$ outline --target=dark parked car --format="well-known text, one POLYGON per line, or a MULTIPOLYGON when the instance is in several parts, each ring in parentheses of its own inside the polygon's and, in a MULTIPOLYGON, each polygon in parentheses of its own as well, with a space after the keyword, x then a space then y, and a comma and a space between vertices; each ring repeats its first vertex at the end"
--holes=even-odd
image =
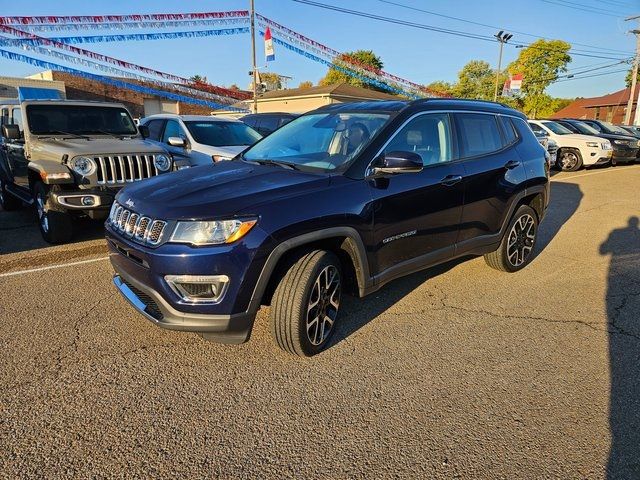
POLYGON ((249 114, 239 119, 251 127, 262 135, 265 136, 270 134, 277 129, 295 119, 298 115, 287 113, 258 113, 254 114, 249 114))
MULTIPOLYGON (((640 152, 638 139, 629 134, 615 133, 608 133, 614 129, 605 130, 604 127, 600 129, 596 128, 587 120, 565 119, 556 119, 555 122, 559 123, 570 130, 574 133, 596 136, 609 140, 612 146, 613 152, 611 161, 613 165, 625 162, 635 162, 640 152)), ((617 132, 624 131, 622 128, 611 125, 617 132)))
POLYGON ((622 129, 629 133, 628 134, 640 139, 640 126, 628 125, 618 125, 617 127, 622 129))
POLYGON ((259 306, 270 303, 271 330, 277 344, 288 352, 308 357, 325 349, 336 327, 343 292, 365 297, 396 278, 465 255, 484 255, 489 266, 507 272, 519 271, 531 261, 538 231, 549 201, 549 171, 544 148, 539 144, 521 113, 497 103, 448 99, 432 99, 409 102, 391 101, 330 105, 301 116, 260 141, 232 161, 186 170, 131 186, 120 192, 105 227, 115 272, 114 284, 137 311, 160 327, 196 332, 211 340, 236 344, 248 340, 259 306))

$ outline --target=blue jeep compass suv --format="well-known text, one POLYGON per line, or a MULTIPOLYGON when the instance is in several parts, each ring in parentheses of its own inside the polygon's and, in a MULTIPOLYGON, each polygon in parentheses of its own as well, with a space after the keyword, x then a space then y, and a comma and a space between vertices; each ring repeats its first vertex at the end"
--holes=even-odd
POLYGON ((463 255, 484 255, 489 266, 508 272, 518 271, 530 262, 538 230, 549 201, 548 165, 544 148, 538 142, 521 113, 497 103, 449 99, 431 99, 408 102, 396 101, 329 105, 295 119, 230 161, 178 172, 128 186, 119 193, 106 224, 110 257, 115 270, 114 284, 135 309, 157 325, 171 329, 197 332, 207 339, 233 344, 248 340, 259 306, 270 305, 271 331, 277 344, 288 352, 307 357, 326 348, 336 327, 343 292, 363 297, 396 278, 463 255))

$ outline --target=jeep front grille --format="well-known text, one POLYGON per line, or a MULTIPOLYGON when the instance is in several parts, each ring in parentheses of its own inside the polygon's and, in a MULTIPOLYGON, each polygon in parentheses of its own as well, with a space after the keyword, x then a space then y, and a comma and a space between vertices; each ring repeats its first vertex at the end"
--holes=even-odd
POLYGON ((158 245, 162 238, 167 222, 138 214, 125 208, 121 204, 114 203, 114 206, 109 217, 109 222, 113 228, 124 236, 132 239, 140 243, 151 245, 158 245))
POLYGON ((104 156, 94 157, 97 167, 97 185, 121 185, 156 176, 158 172, 154 164, 154 155, 135 155, 124 155, 104 156))

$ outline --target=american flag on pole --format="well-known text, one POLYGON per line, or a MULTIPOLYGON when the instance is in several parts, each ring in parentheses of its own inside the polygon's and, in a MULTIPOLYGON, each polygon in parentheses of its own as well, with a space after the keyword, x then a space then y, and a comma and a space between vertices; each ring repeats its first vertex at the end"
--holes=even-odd
POLYGON ((266 28, 264 39, 265 41, 265 49, 266 61, 275 61, 275 54, 274 50, 272 37, 271 32, 269 27, 266 28))

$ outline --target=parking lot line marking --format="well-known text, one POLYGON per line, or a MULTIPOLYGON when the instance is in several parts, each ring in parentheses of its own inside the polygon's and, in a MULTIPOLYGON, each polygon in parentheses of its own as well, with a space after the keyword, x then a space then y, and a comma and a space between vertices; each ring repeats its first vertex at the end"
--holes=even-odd
MULTIPOLYGON (((622 172, 629 171, 629 168, 609 168, 604 170, 579 174, 563 177, 553 177, 550 181, 560 181, 574 178, 578 178, 583 177, 599 174, 615 172, 622 172)), ((630 166, 632 170, 634 166, 630 166)))
POLYGON ((42 267, 37 268, 18 271, 5 273, 0 274, 0 278, 1 278, 19 275, 37 272, 66 267, 84 264, 100 261, 106 260, 110 257, 101 257, 99 258, 79 261, 62 264, 58 264, 42 267))

